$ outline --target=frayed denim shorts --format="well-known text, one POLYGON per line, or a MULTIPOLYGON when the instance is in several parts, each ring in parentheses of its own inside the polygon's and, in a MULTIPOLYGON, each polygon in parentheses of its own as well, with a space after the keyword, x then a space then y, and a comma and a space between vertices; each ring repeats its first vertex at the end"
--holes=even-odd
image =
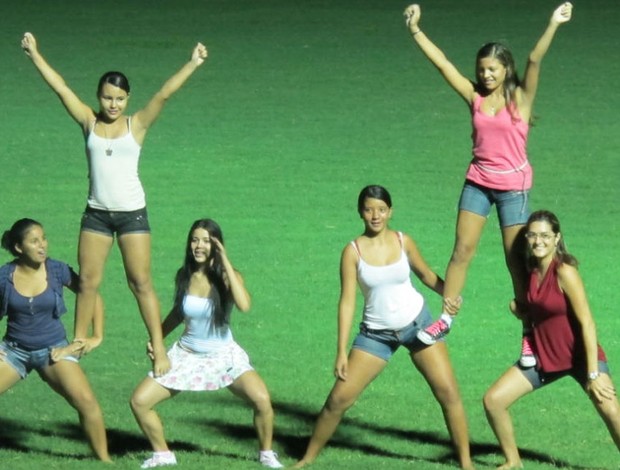
POLYGON ((470 181, 466 181, 461 194, 459 204, 459 210, 471 212, 482 216, 486 218, 490 213, 492 205, 495 204, 499 220, 500 227, 507 227, 517 225, 525 225, 530 214, 529 203, 529 190, 506 191, 491 189, 477 184, 470 181))
MULTIPOLYGON (((585 368, 567 370, 563 371, 547 373, 535 367, 526 368, 522 367, 517 361, 516 366, 530 383, 533 387, 534 391, 552 383, 566 376, 570 376, 576 381, 585 389, 588 379, 585 368)), ((609 368, 607 362, 602 361, 598 361, 598 369, 600 373, 610 374, 609 368)))
POLYGON ((418 332, 432 324, 433 320, 429 309, 424 305, 421 311, 413 322, 401 329, 397 330, 390 330, 386 329, 378 330, 370 329, 363 323, 360 324, 360 331, 352 344, 352 348, 359 349, 382 359, 388 362, 391 357, 401 345, 405 347, 412 353, 423 349, 428 346, 421 341, 416 337, 418 332))
MULTIPOLYGON (((51 358, 51 353, 52 349, 66 346, 70 343, 66 340, 50 347, 34 350, 28 350, 21 347, 18 343, 8 340, 3 340, 0 344, 0 351, 4 351, 5 355, 0 361, 4 361, 14 368, 22 378, 26 378, 29 373, 33 370, 39 370, 54 363, 51 358)), ((72 356, 68 356, 61 359, 73 362, 78 362, 78 359, 72 356)))
POLYGON ((126 234, 150 233, 147 210, 144 208, 134 211, 122 212, 124 211, 111 211, 96 209, 87 206, 82 216, 81 225, 81 231, 85 231, 94 232, 113 237, 115 233, 119 236, 126 234))

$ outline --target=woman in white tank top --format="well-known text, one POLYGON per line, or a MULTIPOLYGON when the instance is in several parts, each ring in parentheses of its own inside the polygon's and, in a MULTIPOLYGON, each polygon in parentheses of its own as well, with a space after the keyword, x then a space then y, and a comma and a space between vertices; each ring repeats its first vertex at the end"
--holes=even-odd
MULTIPOLYGON (((430 346, 423 343, 415 335, 433 321, 421 295, 413 286, 410 279, 411 270, 428 287, 440 295, 443 295, 443 280, 428 266, 411 237, 389 229, 388 224, 392 212, 390 195, 384 187, 374 185, 363 188, 358 199, 358 211, 364 222, 364 232, 343 249, 340 268, 341 289, 338 313, 338 327, 337 354, 334 371, 336 381, 318 418, 305 454, 294 468, 301 468, 314 461, 335 431, 345 412, 352 406, 363 391, 385 368, 391 355, 402 345, 408 349, 413 362, 431 388, 443 410, 445 419, 461 468, 473 468, 470 456, 468 430, 463 406, 444 342, 438 342, 430 346), (359 283, 365 302, 363 319, 351 350, 347 353, 350 331, 354 320, 356 289, 359 283)), ((460 305, 455 304, 451 307, 456 311, 460 305)))
POLYGON ((22 47, 45 81, 58 96, 69 114, 79 125, 85 137, 89 168, 90 188, 87 208, 83 216, 78 249, 78 259, 80 270, 80 288, 77 298, 75 328, 75 337, 81 341, 73 344, 79 345, 81 354, 86 354, 102 342, 98 337, 87 338, 88 327, 93 317, 98 289, 103 277, 105 263, 116 233, 129 286, 136 299, 154 348, 153 370, 156 376, 164 374, 170 367, 162 337, 159 301, 152 285, 150 269, 150 250, 151 238, 147 219, 145 198, 137 171, 139 154, 147 132, 159 115, 168 99, 176 92, 207 58, 207 50, 200 42, 196 45, 189 60, 171 77, 143 108, 129 117, 124 114, 130 97, 128 80, 121 72, 108 72, 101 77, 97 93, 99 110, 95 110, 83 102, 67 85, 64 80, 47 62, 38 50, 36 38, 30 33, 24 33, 22 47), (115 220, 123 220, 123 226, 115 220), (89 220, 90 227, 84 224, 89 220))

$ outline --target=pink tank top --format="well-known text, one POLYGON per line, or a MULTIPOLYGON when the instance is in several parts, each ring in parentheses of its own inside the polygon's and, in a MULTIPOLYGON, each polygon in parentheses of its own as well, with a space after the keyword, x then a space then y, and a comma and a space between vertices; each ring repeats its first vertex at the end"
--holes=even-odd
POLYGON ((529 125, 517 116, 513 117, 506 107, 493 116, 489 116, 480 110, 484 98, 477 94, 472 107, 472 124, 473 158, 467 171, 466 178, 471 181, 487 188, 501 190, 529 190, 532 185, 532 169, 528 161, 526 150, 529 125))

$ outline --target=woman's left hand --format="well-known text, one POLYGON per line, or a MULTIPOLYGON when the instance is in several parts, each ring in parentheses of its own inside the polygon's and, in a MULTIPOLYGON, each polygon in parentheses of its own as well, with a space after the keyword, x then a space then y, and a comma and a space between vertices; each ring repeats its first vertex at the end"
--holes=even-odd
POLYGON ((54 362, 57 362, 68 356, 73 356, 78 358, 82 356, 82 351, 84 347, 85 340, 81 339, 75 339, 74 341, 66 346, 57 348, 53 348, 50 353, 51 360, 54 362))

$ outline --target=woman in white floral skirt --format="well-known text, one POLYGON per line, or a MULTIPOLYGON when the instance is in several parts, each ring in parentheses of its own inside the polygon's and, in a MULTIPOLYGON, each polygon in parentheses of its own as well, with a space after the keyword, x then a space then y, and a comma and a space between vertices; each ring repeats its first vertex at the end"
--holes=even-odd
POLYGON ((254 423, 258 436, 260 450, 258 458, 262 465, 272 468, 283 468, 272 448, 273 426, 274 415, 268 390, 264 382, 250 364, 248 355, 234 340, 228 323, 233 305, 243 312, 250 310, 251 299, 240 274, 234 268, 229 260, 224 247, 220 226, 212 219, 201 219, 194 222, 188 234, 184 264, 176 274, 176 290, 173 308, 162 324, 164 338, 181 323, 185 322, 185 331, 167 353, 173 368, 162 377, 153 377, 152 372, 138 385, 131 399, 131 407, 137 421, 153 448, 153 455, 143 463, 142 469, 176 464, 176 458, 167 445, 161 420, 153 408, 159 403, 183 391, 206 391, 226 388, 252 405, 254 412, 254 423))

